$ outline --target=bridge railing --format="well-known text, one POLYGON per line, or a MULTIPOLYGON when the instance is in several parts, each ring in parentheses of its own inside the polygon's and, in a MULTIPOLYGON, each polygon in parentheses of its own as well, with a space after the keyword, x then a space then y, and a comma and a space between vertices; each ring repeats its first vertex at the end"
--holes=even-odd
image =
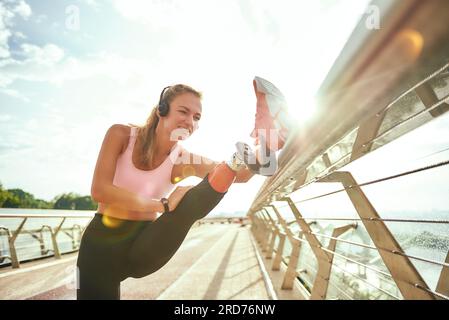
POLYGON ((297 129, 288 141, 279 158, 279 171, 272 177, 267 179, 255 198, 248 213, 252 223, 252 231, 267 259, 272 259, 271 270, 283 272, 283 281, 278 290, 298 290, 307 299, 449 299, 449 206, 439 210, 433 210, 433 199, 437 199, 441 205, 447 197, 448 166, 449 162, 447 131, 449 120, 449 26, 443 12, 449 10, 449 2, 441 0, 397 2, 372 2, 382 12, 381 29, 367 30, 363 20, 357 26, 318 92, 318 115, 315 120, 297 129))
POLYGON ((77 214, 0 214, 0 242, 1 240, 0 264, 10 264, 14 268, 20 268, 20 262, 53 255, 56 259, 60 259, 63 253, 73 252, 78 250, 82 234, 85 228, 94 215, 93 213, 77 214), (2 222, 7 220, 14 223, 8 227, 2 222), (32 227, 25 227, 29 221, 32 227))

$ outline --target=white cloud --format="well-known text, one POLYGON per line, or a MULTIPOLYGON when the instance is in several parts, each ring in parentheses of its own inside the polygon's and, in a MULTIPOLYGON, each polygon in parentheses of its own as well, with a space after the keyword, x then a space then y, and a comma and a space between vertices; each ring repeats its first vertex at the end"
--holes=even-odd
POLYGON ((53 44, 47 44, 42 47, 30 44, 22 44, 21 46, 23 55, 25 56, 26 62, 33 63, 40 65, 47 65, 45 66, 53 65, 59 62, 63 59, 64 55, 64 50, 61 48, 53 44))
POLYGON ((0 59, 9 58, 10 54, 8 41, 13 34, 10 29, 13 25, 13 18, 17 15, 27 20, 32 13, 31 9, 25 1, 21 0, 18 2, 14 1, 4 2, 0 2, 0 59))
POLYGON ((38 25, 39 24, 48 19, 47 15, 43 14, 38 14, 40 15, 35 16, 35 21, 38 25))
POLYGON ((8 40, 11 35, 11 33, 9 30, 1 29, 0 30, 0 58, 8 58, 10 55, 8 43, 8 40))
POLYGON ((14 33, 14 36, 19 39, 24 39, 28 38, 21 32, 18 32, 18 31, 14 33))
POLYGON ((13 117, 11 115, 7 114, 4 114, 0 115, 0 122, 6 122, 10 121, 13 117))
POLYGON ((114 5, 117 11, 119 11, 124 17, 142 24, 157 27, 166 27, 171 25, 175 22, 186 27, 189 25, 184 23, 192 16, 188 14, 190 9, 192 12, 196 9, 195 5, 198 2, 189 2, 191 3, 169 0, 170 1, 158 0, 115 0, 114 5))
MULTIPOLYGON (((53 67, 59 64, 63 61, 65 54, 63 49, 53 44, 47 44, 42 47, 27 43, 20 45, 21 51, 17 54, 22 56, 22 60, 18 60, 11 58, 0 60, 0 88, 6 89, 18 79, 30 81, 49 81, 55 83, 60 83, 59 79, 66 77, 68 75, 57 73, 54 69, 48 67, 53 67)), ((19 97, 14 90, 3 90, 3 93, 13 96, 19 97)))
POLYGON ((89 6, 95 8, 93 9, 97 9, 101 6, 100 5, 97 0, 85 0, 85 3, 89 6))
POLYGON ((14 13, 7 8, 4 4, 0 2, 0 59, 3 58, 8 58, 10 55, 8 41, 12 33, 9 29, 9 27, 11 23, 12 18, 14 17, 14 13))
MULTIPOLYGON (((13 79, 9 76, 5 74, 0 74, 0 88, 4 88, 11 84, 13 81, 13 79)), ((0 62, 0 66, 1 68, 1 64, 0 62)))
POLYGON ((103 53, 92 55, 82 60, 71 57, 65 58, 65 50, 53 44, 47 44, 41 47, 30 44, 21 44, 22 51, 21 54, 25 59, 21 61, 11 59, 3 61, 2 75, 0 75, 0 87, 7 85, 18 79, 30 81, 45 82, 55 83, 60 85, 67 81, 83 79, 96 76, 105 76, 118 82, 126 82, 137 73, 144 74, 148 69, 149 65, 148 61, 123 57, 117 54, 103 53))
POLYGON ((18 4, 13 8, 13 12, 18 14, 22 17, 26 19, 31 16, 32 12, 31 8, 24 0, 20 0, 18 4))
MULTIPOLYGON (((0 93, 6 94, 6 95, 17 98, 25 102, 29 102, 30 100, 26 97, 22 95, 16 90, 12 89, 8 89, 0 88, 0 93)), ((1 83, 0 86, 1 88, 1 83)))

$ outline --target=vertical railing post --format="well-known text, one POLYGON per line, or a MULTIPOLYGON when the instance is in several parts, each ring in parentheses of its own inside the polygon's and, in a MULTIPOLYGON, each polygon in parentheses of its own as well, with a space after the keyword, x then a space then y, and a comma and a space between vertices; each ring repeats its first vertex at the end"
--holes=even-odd
POLYGON ((272 270, 276 271, 280 270, 280 266, 282 261, 283 253, 285 244, 286 234, 285 232, 279 231, 279 242, 276 250, 276 254, 272 265, 272 270))
POLYGON ((281 215, 277 208, 273 205, 269 206, 272 208, 285 231, 290 243, 291 243, 292 249, 286 271, 284 277, 281 288, 288 290, 292 289, 297 275, 296 271, 301 247, 301 242, 297 239, 294 236, 290 229, 285 220, 281 215))
POLYGON ((255 213, 250 216, 251 222, 251 228, 255 238, 255 240, 258 242, 256 243, 260 243, 260 234, 259 236, 260 231, 258 214, 256 213, 255 213))
MULTIPOLYGON (((314 286, 314 290, 317 292, 312 292, 310 296, 321 296, 324 300, 327 295, 327 293, 332 267, 334 256, 335 255, 331 254, 327 263, 323 262, 322 265, 320 277, 324 278, 322 286, 314 286)), ((349 230, 357 227, 357 224, 351 224, 340 227, 334 228, 332 234, 332 238, 328 245, 328 250, 335 253, 337 241, 336 238, 337 238, 349 230)))
POLYGON ((309 243, 311 249, 317 260, 318 264, 318 268, 314 283, 311 289, 311 294, 310 299, 314 300, 317 299, 323 299, 326 297, 323 293, 327 287, 329 279, 327 276, 330 263, 331 263, 331 259, 330 255, 322 249, 322 245, 320 241, 312 233, 310 226, 303 218, 301 214, 293 201, 288 197, 281 199, 287 202, 299 225, 304 235, 305 240, 309 243))
POLYGON ((285 290, 285 289, 289 290, 293 289, 295 278, 296 280, 297 274, 297 265, 298 263, 301 246, 301 242, 298 240, 293 238, 289 241, 291 242, 292 250, 290 256, 289 262, 287 268, 282 284, 281 288, 285 290))
POLYGON ((260 213, 258 212, 256 212, 254 216, 255 221, 255 225, 256 239, 260 246, 263 236, 263 221, 261 220, 260 213))
POLYGON ((267 259, 271 259, 273 254, 276 237, 278 236, 278 228, 276 224, 276 223, 271 216, 268 211, 265 210, 265 212, 269 219, 270 223, 270 240, 267 246, 267 252, 266 257, 267 259))
POLYGON ((27 220, 25 217, 19 226, 12 235, 8 235, 8 240, 10 251, 11 261, 13 269, 14 268, 20 268, 20 263, 15 246, 15 241, 22 229, 24 225, 27 220))
POLYGON ((30 234, 32 238, 36 239, 39 243, 39 245, 40 251, 42 256, 46 255, 47 252, 45 248, 45 244, 44 240, 43 233, 42 231, 45 229, 44 226, 40 228, 42 229, 36 231, 30 230, 29 233, 30 234))
POLYGON ((271 259, 273 256, 274 249, 276 238, 278 237, 279 233, 276 226, 274 229, 272 233, 272 236, 269 243, 267 253, 265 257, 268 259, 271 259))
MULTIPOLYGON (((438 283, 436 288, 436 292, 440 293, 446 296, 449 296, 449 267, 445 266, 444 265, 441 271, 438 283)), ((445 262, 447 264, 449 264, 449 251, 448 251, 445 262)))
POLYGON ((339 171, 335 171, 322 179, 318 182, 338 182, 342 183, 352 203, 363 223, 375 246, 383 249, 378 251, 384 263, 404 298, 409 300, 418 299, 427 299, 434 300, 436 297, 425 289, 430 290, 424 280, 409 259, 404 253, 401 247, 380 217, 375 209, 357 183, 350 172, 339 171))
POLYGON ((268 221, 263 211, 260 212, 261 220, 263 223, 263 232, 261 242, 261 250, 262 252, 266 252, 268 242, 270 234, 269 222, 268 221))
MULTIPOLYGON (((74 224, 71 229, 72 247, 73 250, 75 250, 79 247, 78 242, 80 241, 81 237, 81 226, 78 224, 74 224), (78 237, 75 236, 75 228, 78 232, 78 237)), ((200 220, 199 222, 198 220, 198 226, 202 225, 201 224, 200 220)))
POLYGON ((263 241, 265 233, 265 222, 263 218, 262 217, 260 212, 257 213, 258 223, 258 242, 261 247, 263 245, 263 241))
POLYGON ((54 250, 54 255, 56 259, 61 259, 61 255, 57 241, 57 236, 62 226, 66 219, 66 217, 64 217, 60 223, 54 230, 50 228, 51 232, 52 241, 54 250))

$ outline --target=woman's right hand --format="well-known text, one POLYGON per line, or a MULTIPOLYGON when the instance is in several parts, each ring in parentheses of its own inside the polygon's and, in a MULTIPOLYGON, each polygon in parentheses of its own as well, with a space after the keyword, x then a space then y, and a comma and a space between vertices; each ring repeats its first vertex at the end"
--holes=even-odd
POLYGON ((184 197, 185 193, 193 187, 195 186, 178 186, 170 195, 168 199, 169 204, 168 202, 169 210, 170 212, 176 209, 176 208, 183 197, 184 197))

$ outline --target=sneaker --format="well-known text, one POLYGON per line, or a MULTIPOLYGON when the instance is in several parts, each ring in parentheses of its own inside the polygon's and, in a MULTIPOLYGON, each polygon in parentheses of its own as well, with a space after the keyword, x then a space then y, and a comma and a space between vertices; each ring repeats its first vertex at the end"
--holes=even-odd
POLYGON ((291 120, 287 112, 287 104, 284 96, 280 90, 270 82, 262 78, 256 76, 253 81, 253 84, 257 100, 256 107, 255 127, 250 136, 256 139, 256 144, 261 144, 260 137, 263 136, 267 147, 272 151, 276 151, 283 148, 288 137, 292 125, 291 120))
POLYGON ((265 142, 261 136, 262 141, 261 148, 258 153, 259 157, 255 153, 248 144, 241 142, 236 143, 237 152, 238 158, 242 160, 248 169, 253 173, 265 176, 273 176, 277 168, 277 161, 275 152, 265 147, 265 142))
POLYGON ((239 170, 247 167, 243 159, 243 152, 242 154, 238 152, 234 152, 230 160, 225 162, 230 169, 234 171, 239 171, 239 170))

